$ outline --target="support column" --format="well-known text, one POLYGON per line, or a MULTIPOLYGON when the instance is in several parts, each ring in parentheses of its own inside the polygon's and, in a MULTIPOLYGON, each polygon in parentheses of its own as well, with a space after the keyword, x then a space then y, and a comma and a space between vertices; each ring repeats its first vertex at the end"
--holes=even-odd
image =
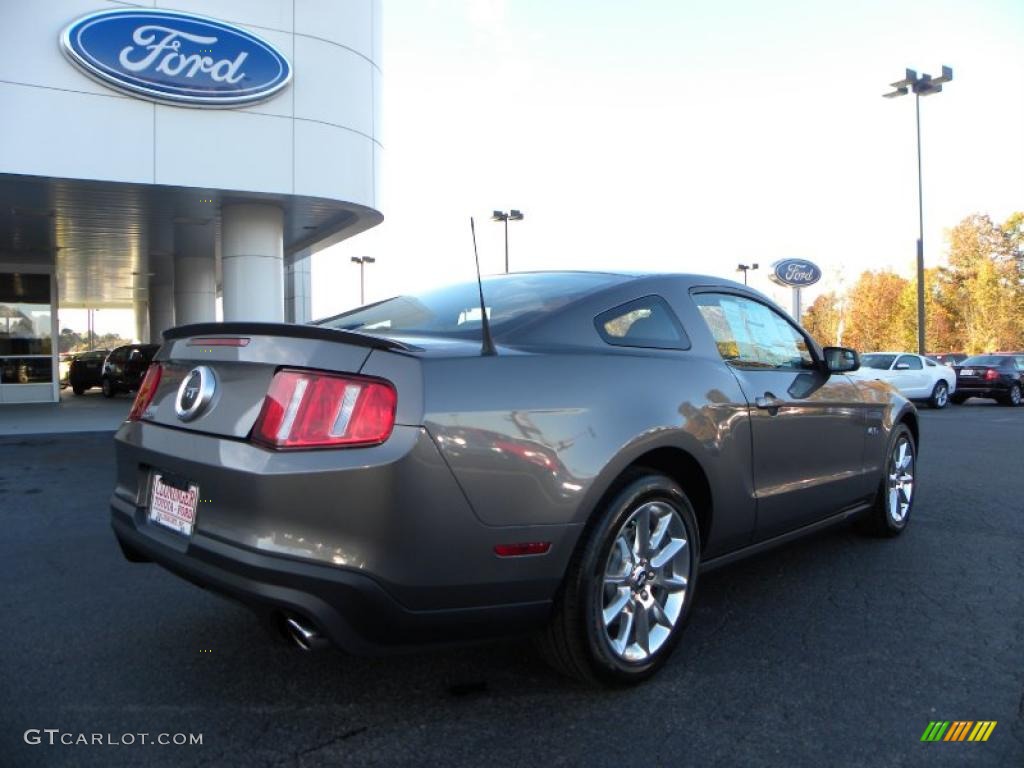
POLYGON ((162 343, 162 333, 175 326, 174 282, 152 283, 150 289, 149 314, 150 341, 157 344, 162 343))
POLYGON ((284 322, 283 211, 274 204, 228 204, 222 207, 222 281, 223 313, 225 321, 249 321, 284 322))
POLYGON ((312 319, 311 306, 311 252, 307 249, 287 257, 285 261, 285 321, 293 323, 308 323, 312 319))
POLYGON ((179 325, 203 322, 212 322, 216 320, 216 294, 213 225, 179 225, 176 231, 174 267, 174 299, 175 321, 179 325))
POLYGON ((137 299, 133 301, 133 305, 135 328, 135 340, 140 343, 147 343, 150 338, 150 329, 149 300, 137 299))
POLYGON ((169 218, 154 223, 150 229, 149 246, 150 277, 148 286, 149 304, 149 321, 150 343, 162 343, 162 333, 175 326, 174 297, 174 225, 169 218))

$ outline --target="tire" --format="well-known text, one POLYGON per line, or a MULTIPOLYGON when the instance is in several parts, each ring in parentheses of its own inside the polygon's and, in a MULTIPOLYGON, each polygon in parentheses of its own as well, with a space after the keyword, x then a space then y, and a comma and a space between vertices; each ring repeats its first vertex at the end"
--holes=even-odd
POLYGON ((1001 401, 1002 404, 1011 407, 1019 407, 1024 399, 1022 395, 1021 386, 1015 383, 1011 387, 1008 393, 1001 401))
POLYGON ((680 487, 668 477, 647 469, 629 473, 614 496, 598 510, 582 535, 556 599, 552 619, 537 643, 547 661, 565 675, 587 683, 620 686, 643 682, 663 666, 678 643, 690 614, 697 583, 700 550, 699 531, 692 505, 680 487), (637 534, 646 518, 649 547, 641 547, 641 559, 636 561, 637 534), (670 546, 673 552, 659 567, 654 561, 666 555, 670 546), (648 628, 646 642, 642 639, 644 625, 648 628), (657 545, 650 537, 658 536, 657 545))
POLYGON ((953 394, 949 396, 949 401, 955 405, 963 405, 967 398, 965 396, 957 394, 953 394))
POLYGON ((944 381, 940 381, 936 383, 929 401, 930 407, 934 409, 942 409, 946 407, 949 401, 948 384, 944 381))
POLYGON ((84 386, 76 384, 72 384, 72 389, 73 393, 77 396, 83 395, 86 390, 84 386))
POLYGON ((887 448, 883 475, 873 506, 861 517, 859 526, 862 531, 878 536, 893 537, 900 535, 906 528, 910 519, 916 494, 916 444, 912 434, 905 424, 900 423, 893 428, 887 448), (904 466, 902 475, 895 473, 899 460, 901 445, 906 445, 910 460, 909 467, 904 466), (909 495, 907 492, 906 477, 909 473, 909 495), (895 498, 890 492, 896 491, 895 498), (898 483, 894 490, 893 482, 898 483))
POLYGON ((112 381, 108 378, 103 378, 101 384, 103 396, 107 398, 113 398, 116 394, 116 389, 112 381))

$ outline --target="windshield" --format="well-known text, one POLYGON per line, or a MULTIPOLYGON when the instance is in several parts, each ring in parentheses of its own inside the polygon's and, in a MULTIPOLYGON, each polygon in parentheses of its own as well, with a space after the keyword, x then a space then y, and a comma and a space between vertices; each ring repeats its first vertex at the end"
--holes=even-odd
POLYGON ((891 366, 897 355, 889 354, 867 354, 860 357, 861 367, 883 370, 888 370, 891 366))
MULTIPOLYGON (((475 281, 448 286, 414 295, 400 296, 316 322, 323 327, 383 334, 438 335, 475 338, 480 336, 481 314, 478 287, 475 281)), ((536 273, 492 277, 483 279, 483 291, 492 330, 496 333, 511 326, 551 312, 586 294, 623 280, 621 275, 586 273, 536 273)))
POLYGON ((967 358, 960 365, 966 367, 973 366, 987 366, 998 367, 1008 358, 992 355, 981 355, 967 358))

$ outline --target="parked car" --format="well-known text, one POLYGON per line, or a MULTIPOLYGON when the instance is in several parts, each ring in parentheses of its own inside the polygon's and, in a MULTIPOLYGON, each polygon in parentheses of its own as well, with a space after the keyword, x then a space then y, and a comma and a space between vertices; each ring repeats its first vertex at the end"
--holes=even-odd
POLYGON ((110 398, 123 391, 137 391, 152 360, 160 345, 148 344, 132 344, 115 348, 107 357, 103 366, 101 381, 101 386, 104 396, 110 398))
POLYGON ((957 377, 952 369, 924 356, 911 353, 895 352, 871 352, 860 355, 861 368, 853 376, 866 379, 873 378, 890 383, 906 397, 913 400, 926 400, 931 407, 939 409, 946 407, 950 396, 956 389, 957 377))
POLYGON ((940 353, 929 356, 939 363, 951 367, 965 360, 969 356, 964 353, 940 353))
POLYGON ((1019 406, 1024 400, 1024 363, 1021 356, 1010 354, 992 354, 969 357, 954 368, 957 376, 957 391, 951 398, 954 403, 960 404, 970 397, 978 397, 994 399, 1007 406, 1019 406))
POLYGON ((68 381, 75 395, 81 395, 88 389, 101 385, 103 365, 104 361, 109 353, 109 350, 99 349, 76 354, 69 364, 68 373, 68 381))
POLYGON ((111 500, 112 527, 127 560, 153 560, 182 577, 250 604, 302 649, 332 643, 354 653, 531 631, 554 666, 587 682, 632 683, 653 675, 676 646, 692 607, 701 572, 852 517, 876 533, 893 537, 905 530, 913 509, 919 419, 914 405, 885 383, 849 378, 859 363, 854 350, 820 346, 769 299, 741 285, 713 277, 552 272, 499 276, 481 283, 488 310, 483 313, 476 281, 384 301, 313 324, 208 323, 170 329, 116 438, 116 483, 111 500))

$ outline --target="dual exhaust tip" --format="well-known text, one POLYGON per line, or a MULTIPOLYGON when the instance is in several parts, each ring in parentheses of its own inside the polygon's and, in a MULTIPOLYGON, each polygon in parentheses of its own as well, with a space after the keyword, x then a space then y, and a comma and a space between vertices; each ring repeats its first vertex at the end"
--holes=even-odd
POLYGON ((285 637, 302 651, 311 651, 322 650, 329 647, 330 643, 324 635, 314 625, 303 618, 295 615, 286 614, 283 618, 282 627, 285 637))

